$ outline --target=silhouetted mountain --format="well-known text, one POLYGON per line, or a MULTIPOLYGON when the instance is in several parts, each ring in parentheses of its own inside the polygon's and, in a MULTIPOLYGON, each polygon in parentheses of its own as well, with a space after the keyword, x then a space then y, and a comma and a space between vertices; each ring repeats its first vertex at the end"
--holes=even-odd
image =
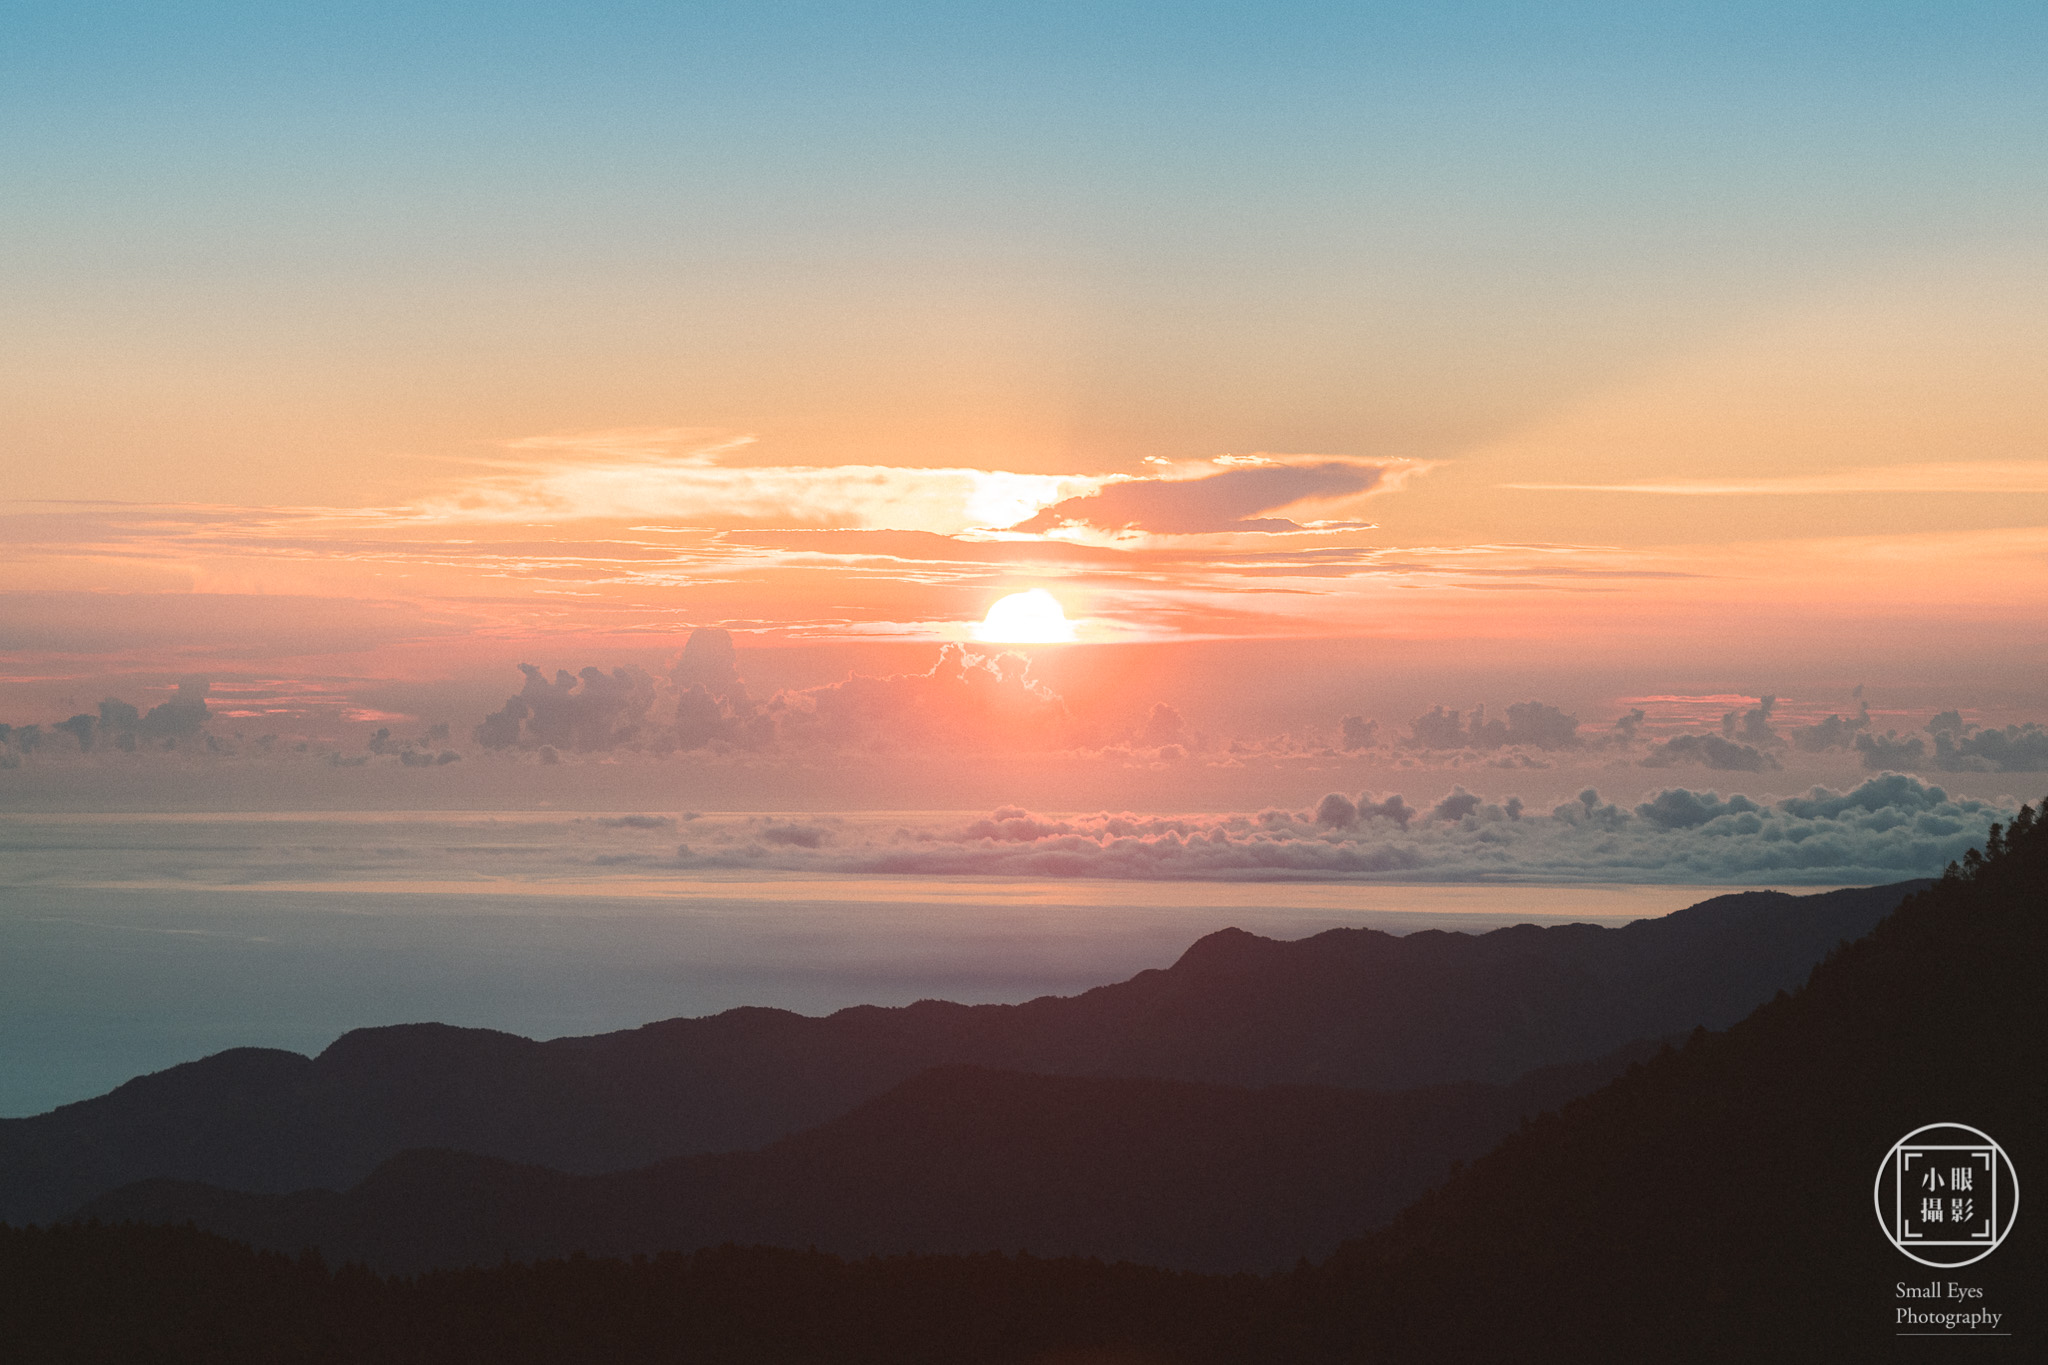
POLYGON ((1873 1206, 1873 1185, 1893 1143, 1929 1123, 1966 1123, 2000 1142, 2025 1181, 2048 1165, 2048 825, 2025 807, 2006 840, 1992 827, 1988 860, 1977 856, 1817 969, 1805 990, 1770 1002, 1724 1034, 1697 1037, 1522 1131, 1373 1237, 1350 1246, 1304 1281, 1303 1322, 1314 1322, 1320 1350, 1418 1360, 1533 1358, 1530 1343, 1558 1343, 1546 1359, 1867 1360, 1890 1354, 1900 1308, 1998 1311, 2018 1339, 2042 1337, 2038 1308, 2048 1266, 2039 1221, 2022 1216, 2005 1244, 1979 1264, 1947 1271, 1915 1263, 1889 1244, 1873 1206), (1945 1302, 1901 1298, 1898 1285, 1939 1283, 1945 1302), (1982 1299, 1948 1298, 1950 1282, 1982 1290, 1982 1299))
POLYGON ((1897 1283, 1954 1282, 1981 1288, 2016 1337, 1975 1347, 2012 1359, 2035 1336, 2043 1241, 2022 1214, 2006 1244, 1979 1265, 1943 1273, 1910 1263, 1884 1239, 1871 1204, 1871 1185, 1892 1142, 1925 1122, 1967 1121, 1998 1138, 2023 1174, 2042 1168, 2048 1009, 2040 984, 2048 941, 2048 825, 2026 810, 2006 846, 1906 904, 1875 933, 1830 958, 1804 988, 1719 1035, 1702 1035, 1521 1131, 1373 1236, 1348 1246, 1323 1266, 1261 1280, 1020 1257, 910 1257, 850 1263, 807 1252, 729 1249, 632 1261, 578 1259, 389 1280, 256 1254, 195 1231, 147 1227, 0 1231, 0 1319, 39 1359, 276 1360, 534 1365, 551 1361, 1005 1365, 1063 1360, 1324 1365, 1336 1361, 1868 1360, 1894 1356, 1897 1283))
POLYGON ((1267 1361, 1270 1285, 1252 1276, 1216 1277, 1124 1264, 989 1255, 904 1257, 850 1263, 821 1253, 767 1248, 726 1248, 626 1262, 585 1258, 393 1279, 245 1247, 192 1229, 131 1225, 19 1230, 0 1227, 0 1313, 5 1313, 5 1347, 15 1360, 70 1365, 565 1365, 1198 1365, 1267 1361))
POLYGON ((1298 1085, 1252 1089, 1157 1080, 1037 1076, 956 1066, 925 1073, 843 1117, 755 1152, 685 1157, 629 1173, 582 1177, 439 1149, 401 1154, 347 1193, 252 1194, 179 1181, 145 1181, 92 1202, 80 1217, 196 1225, 287 1253, 317 1246, 326 1257, 397 1271, 585 1253, 619 1255, 740 1243, 804 1247, 855 1255, 1003 1250, 1125 1259, 1180 1269, 1271 1270, 1330 1253, 1344 1239, 1383 1222, 1462 1161, 1486 1150, 1523 1119, 1605 1082, 1656 1047, 1644 1043, 1598 1063, 1541 1070, 1507 1087, 1471 1084, 1389 1094, 1298 1085))
POLYGON ((862 1006, 821 1018, 753 1008, 590 1037, 538 1043, 487 1030, 418 1025, 352 1031, 315 1058, 244 1048, 131 1081, 107 1095, 28 1119, 0 1120, 0 1219, 19 1222, 60 1216, 105 1191, 159 1176, 264 1192, 350 1187, 401 1150, 439 1146, 582 1174, 631 1169, 673 1156, 755 1147, 837 1116, 934 1066, 964 1064, 1058 1075, 1138 1076, 1235 1085, 1314 1084, 1393 1090, 1471 1081, 1505 1082, 1534 1068, 1596 1058, 1632 1041, 1725 1024, 1802 977, 1832 944, 1863 932, 1920 882, 1799 897, 1757 892, 1718 897, 1667 917, 1616 928, 1522 926, 1481 935, 1428 931, 1402 936, 1345 928, 1288 943, 1227 929, 1196 942, 1174 966, 1069 998, 1049 997, 1010 1007, 924 1002, 898 1010, 862 1006))

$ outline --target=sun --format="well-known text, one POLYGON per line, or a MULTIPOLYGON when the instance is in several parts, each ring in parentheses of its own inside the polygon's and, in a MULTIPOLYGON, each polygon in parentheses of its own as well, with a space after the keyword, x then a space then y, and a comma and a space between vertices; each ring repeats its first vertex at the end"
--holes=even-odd
POLYGON ((1044 589, 1033 589, 1004 596, 990 607, 983 621, 973 627, 974 638, 986 643, 1031 644, 1073 642, 1076 638, 1074 627, 1066 618, 1060 602, 1044 589))

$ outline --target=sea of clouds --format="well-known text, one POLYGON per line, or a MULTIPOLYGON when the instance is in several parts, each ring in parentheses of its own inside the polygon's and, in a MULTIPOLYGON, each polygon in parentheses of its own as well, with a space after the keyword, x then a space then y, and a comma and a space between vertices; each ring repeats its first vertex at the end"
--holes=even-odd
POLYGON ((1430 805, 1412 806, 1400 795, 1330 793, 1312 809, 1173 816, 1101 813, 1050 818, 1011 806, 959 823, 900 823, 888 829, 840 818, 692 821, 675 859, 682 867, 856 874, 1215 880, 1527 881, 1836 885, 1937 875, 2012 811, 1994 802, 1956 796, 1909 775, 1887 774, 1842 792, 1817 787, 1806 795, 1770 800, 1673 787, 1627 809, 1588 791, 1546 813, 1530 812, 1516 797, 1495 803, 1458 788, 1430 805))
POLYGON ((1631 805, 1604 800, 1590 788, 1544 812, 1512 796, 1495 801, 1460 788, 1418 803, 1398 794, 1332 792, 1306 808, 1185 814, 1111 812, 1044 814, 1009 805, 987 812, 745 814, 649 811, 608 814, 450 812, 155 816, 0 816, 9 883, 245 886, 340 883, 528 886, 638 884, 631 894, 659 894, 662 886, 747 877, 1122 879, 1127 881, 1747 885, 1848 885, 1938 875, 2017 809, 2014 800, 1959 796, 1907 774, 1884 774, 1842 791, 1822 787, 1782 798, 1668 786, 1631 805))

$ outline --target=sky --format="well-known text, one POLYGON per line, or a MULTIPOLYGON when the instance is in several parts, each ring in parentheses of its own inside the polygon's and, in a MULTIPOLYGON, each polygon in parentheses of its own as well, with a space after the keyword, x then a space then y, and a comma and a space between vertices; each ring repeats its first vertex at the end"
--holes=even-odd
POLYGON ((0 686, 0 808, 642 807, 1289 811, 1315 828, 1318 799, 1505 802, 1647 803, 1733 784, 1761 799, 1908 773, 1966 799, 2031 798, 2048 768, 2048 416, 2037 391, 2048 355, 2048 14, 2037 5, 99 5, 7 4, 0 66, 0 686), (1037 591, 1062 618, 984 625, 998 601, 1037 591))

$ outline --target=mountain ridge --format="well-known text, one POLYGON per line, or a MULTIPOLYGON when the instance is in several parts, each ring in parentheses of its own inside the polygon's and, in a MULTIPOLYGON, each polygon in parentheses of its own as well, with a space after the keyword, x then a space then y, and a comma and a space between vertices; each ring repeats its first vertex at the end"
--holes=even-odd
POLYGON ((1289 1085, 1249 1088, 1141 1078, 1055 1077, 956 1065, 926 1071, 836 1119, 750 1152, 676 1157, 639 1170, 585 1177, 437 1148, 398 1153, 349 1190, 256 1194, 179 1181, 144 1181, 93 1200, 75 1218, 192 1225, 282 1252, 317 1247, 326 1258, 401 1273, 573 1254, 626 1255, 695 1250, 727 1243, 808 1247, 848 1256, 999 1251, 1126 1260, 1172 1268, 1226 1272, 1275 1269, 1330 1254, 1344 1239, 1381 1222, 1526 1119, 1610 1079, 1656 1050, 1647 1042, 1590 1063, 1539 1070, 1506 1087, 1472 1082, 1394 1093, 1289 1085))
POLYGON ((0 1120, 0 1221, 57 1218, 105 1191, 157 1176, 262 1192, 349 1187, 399 1150, 440 1146, 583 1174, 632 1169, 672 1156, 753 1148, 836 1117, 930 1067, 956 1063, 1057 1075, 1117 1075, 1237 1085, 1314 1084, 1392 1091, 1465 1081, 1503 1084, 1534 1068, 1596 1058, 1634 1040, 1731 1022, 1778 989, 1796 984, 1835 942, 1862 934, 1919 882, 1802 896, 1742 892, 1620 928, 1523 926, 1477 935, 1430 930, 1398 937, 1367 929, 1336 929, 1287 943, 1232 930, 1198 939, 1173 965, 1073 996, 977 1007, 929 1000, 901 1008, 858 1006, 819 1018, 756 1007, 541 1043, 494 1031, 422 1023, 351 1031, 316 1057, 242 1048, 130 1081, 108 1094, 31 1118, 0 1120))

